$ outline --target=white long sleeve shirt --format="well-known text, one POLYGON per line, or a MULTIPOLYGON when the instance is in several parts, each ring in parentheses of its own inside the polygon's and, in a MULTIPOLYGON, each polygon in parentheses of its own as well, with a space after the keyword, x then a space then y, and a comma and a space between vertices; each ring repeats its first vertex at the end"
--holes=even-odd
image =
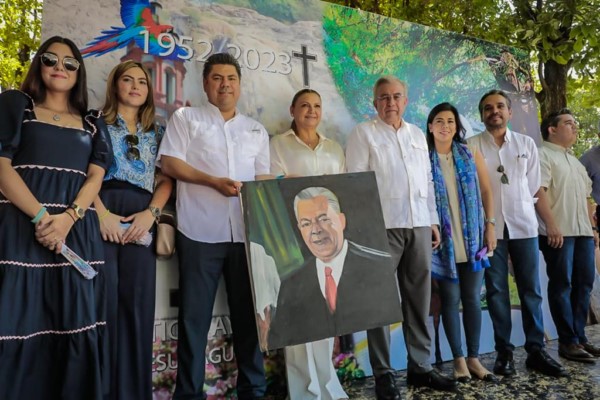
POLYGON ((424 227, 439 223, 435 202, 435 196, 428 153, 428 147, 424 133, 416 126, 403 121, 398 131, 378 117, 370 121, 359 124, 354 129, 348 140, 346 148, 346 164, 348 172, 375 171, 386 229, 424 227))
POLYGON ((534 197, 540 187, 540 168, 538 151, 534 141, 531 137, 507 130, 502 147, 497 146, 492 135, 486 131, 468 140, 469 145, 476 147, 481 153, 485 161, 490 179, 494 202, 495 234, 498 239, 504 238, 504 225, 506 224, 511 239, 524 239, 538 236, 538 224, 534 204, 538 200, 534 197), (502 184, 501 179, 502 174, 496 171, 500 165, 504 166, 504 171, 509 180, 509 184, 502 184))

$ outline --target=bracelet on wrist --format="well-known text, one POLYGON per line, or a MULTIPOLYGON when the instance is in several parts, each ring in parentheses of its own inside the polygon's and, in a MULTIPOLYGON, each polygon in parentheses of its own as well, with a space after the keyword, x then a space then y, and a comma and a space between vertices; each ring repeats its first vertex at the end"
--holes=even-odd
POLYGON ((68 212, 68 208, 66 211, 65 209, 65 213, 71 217, 71 220, 72 218, 74 225, 77 221, 77 220, 72 214, 68 212))
POLYGON ((104 212, 98 217, 99 221, 100 222, 104 219, 110 214, 110 210, 108 209, 106 209, 105 212, 104 212))
POLYGON ((41 208, 34 217, 31 221, 31 223, 36 224, 39 222, 47 211, 47 209, 46 208, 42 206, 41 208))

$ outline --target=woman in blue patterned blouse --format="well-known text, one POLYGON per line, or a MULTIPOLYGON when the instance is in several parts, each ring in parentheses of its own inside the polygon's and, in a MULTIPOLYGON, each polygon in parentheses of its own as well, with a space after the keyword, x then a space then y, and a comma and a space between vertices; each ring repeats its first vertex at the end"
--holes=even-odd
POLYGON ((111 379, 110 399, 152 399, 152 348, 154 317, 156 273, 156 257, 153 246, 144 241, 154 229, 154 225, 171 193, 174 182, 155 168, 156 157, 163 130, 154 123, 155 111, 152 86, 149 73, 140 62, 126 61, 114 67, 108 78, 104 111, 114 151, 114 160, 107 172, 99 196, 94 203, 99 216, 101 233, 104 243, 108 284, 107 296, 108 310, 107 324, 110 341, 111 379))

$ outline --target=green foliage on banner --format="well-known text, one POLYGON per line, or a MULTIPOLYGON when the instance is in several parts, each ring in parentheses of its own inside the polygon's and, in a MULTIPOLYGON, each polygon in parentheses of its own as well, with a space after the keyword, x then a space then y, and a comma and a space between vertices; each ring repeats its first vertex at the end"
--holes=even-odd
POLYGON ((0 6, 0 89, 18 88, 29 66, 31 57, 40 44, 42 0, 2 0, 0 6))
POLYGON ((373 96, 369 89, 380 75, 391 74, 409 82, 409 96, 411 105, 406 111, 406 119, 423 127, 431 106, 444 101, 450 101, 457 105, 461 112, 475 121, 479 120, 477 104, 482 93, 497 86, 506 87, 510 92, 528 94, 525 85, 531 78, 527 69, 519 66, 528 64, 528 54, 511 49, 512 53, 500 46, 476 39, 434 29, 348 8, 327 6, 323 13, 324 46, 330 68, 338 90, 342 95, 348 108, 356 120, 362 120, 374 111, 372 103, 373 96), (507 72, 510 68, 510 80, 507 72))
MULTIPOLYGON (((395 0, 326 0, 334 3, 426 25, 529 50, 534 61, 533 69, 537 71, 536 97, 540 103, 542 116, 550 111, 564 107, 577 98, 572 108, 577 116, 598 115, 600 84, 597 73, 600 69, 600 19, 598 15, 600 0, 471 0, 458 2, 445 0, 395 0)), ((580 133, 580 141, 588 140, 598 129, 589 130, 584 123, 580 133)))

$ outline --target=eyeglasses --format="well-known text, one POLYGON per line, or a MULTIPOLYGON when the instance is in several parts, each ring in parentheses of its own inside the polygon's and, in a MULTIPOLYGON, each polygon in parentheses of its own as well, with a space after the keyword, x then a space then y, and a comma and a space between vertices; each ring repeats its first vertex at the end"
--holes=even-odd
MULTIPOLYGON (((55 67, 59 61, 59 57, 55 54, 51 53, 44 53, 40 55, 40 59, 43 65, 47 67, 55 67)), ((67 56, 62 59, 62 64, 64 68, 68 71, 73 72, 77 71, 80 67, 79 61, 73 57, 67 56)))
POLYGON ((386 94, 376 97, 376 99, 377 101, 386 102, 390 101, 392 98, 394 101, 398 101, 402 99, 405 95, 401 93, 395 93, 391 95, 387 94, 386 94))
POLYGON ((138 148, 136 147, 139 143, 139 139, 137 135, 127 134, 129 135, 125 135, 124 139, 128 147, 126 154, 127 159, 131 161, 138 160, 140 159, 140 152, 138 148))
POLYGON ((500 179, 502 184, 509 184, 509 180, 507 174, 506 176, 505 170, 503 165, 501 165, 497 168, 497 172, 501 173, 501 179, 500 179))

